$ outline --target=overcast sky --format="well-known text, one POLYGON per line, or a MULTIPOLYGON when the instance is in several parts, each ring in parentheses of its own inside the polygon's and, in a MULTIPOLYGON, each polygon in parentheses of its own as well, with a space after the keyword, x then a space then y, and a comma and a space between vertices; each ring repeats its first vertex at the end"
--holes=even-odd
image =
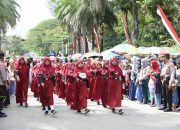
POLYGON ((30 29, 35 27, 36 25, 44 20, 48 19, 53 18, 53 17, 48 7, 48 3, 47 0, 17 0, 17 1, 20 5, 21 6, 21 10, 19 11, 21 16, 20 20, 16 26, 15 29, 11 30, 10 28, 7 34, 8 35, 15 35, 20 36, 24 38, 26 38, 27 34, 30 29))

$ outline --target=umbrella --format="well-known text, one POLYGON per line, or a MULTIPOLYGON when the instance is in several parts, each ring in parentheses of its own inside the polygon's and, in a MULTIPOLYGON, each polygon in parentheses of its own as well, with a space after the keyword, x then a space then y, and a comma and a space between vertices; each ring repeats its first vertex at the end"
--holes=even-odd
POLYGON ((77 59, 82 57, 82 54, 78 53, 74 54, 70 57, 73 59, 77 59))
POLYGON ((103 55, 103 60, 109 60, 114 57, 119 56, 119 55, 111 52, 111 49, 107 50, 101 53, 102 57, 103 55))
POLYGON ((138 49, 135 47, 129 44, 128 44, 122 43, 124 44, 120 44, 114 47, 114 49, 113 47, 111 51, 114 53, 119 54, 132 54, 132 55, 134 54, 138 54, 138 49))
POLYGON ((166 54, 172 54, 172 55, 180 52, 178 49, 170 47, 164 47, 160 50, 159 54, 161 55, 166 54))
POLYGON ((87 53, 86 53, 82 56, 88 58, 93 58, 102 57, 99 53, 95 52, 89 52, 87 53))
POLYGON ((149 47, 139 52, 141 54, 159 54, 159 53, 161 49, 160 47, 149 47))
POLYGON ((137 48, 138 52, 140 52, 147 48, 148 47, 139 47, 137 48))

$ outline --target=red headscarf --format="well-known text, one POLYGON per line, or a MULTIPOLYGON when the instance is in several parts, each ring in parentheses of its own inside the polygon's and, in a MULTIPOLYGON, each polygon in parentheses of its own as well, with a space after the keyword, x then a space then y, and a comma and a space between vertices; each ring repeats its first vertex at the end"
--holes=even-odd
POLYGON ((109 65, 109 61, 104 61, 103 64, 103 69, 109 69, 105 67, 105 65, 109 65))
POLYGON ((76 67, 74 71, 74 77, 78 76, 80 72, 81 73, 86 73, 86 71, 84 63, 80 60, 79 59, 76 63, 76 67), (81 68, 77 65, 82 64, 84 65, 81 67, 81 68))
POLYGON ((160 73, 159 68, 159 64, 154 60, 151 61, 151 65, 152 69, 151 67, 152 73, 151 72, 150 76, 153 81, 156 81, 156 79, 154 75, 154 73, 160 73))
POLYGON ((41 70, 42 74, 49 76, 50 76, 54 75, 55 71, 55 68, 52 66, 51 61, 48 57, 45 57, 41 66, 41 70), (50 64, 49 65, 45 65, 45 62, 48 60, 50 64))
POLYGON ((109 71, 111 72, 115 71, 113 72, 118 73, 119 76, 122 75, 122 71, 120 67, 119 68, 119 62, 117 58, 113 58, 110 60, 109 71), (113 65, 112 62, 115 61, 118 63, 117 65, 113 65))
POLYGON ((153 71, 157 73, 160 73, 159 68, 159 64, 154 60, 151 61, 152 69, 153 71))
POLYGON ((22 77, 27 75, 29 72, 29 68, 26 63, 25 60, 25 58, 21 56, 19 59, 17 64, 16 65, 16 69, 19 71, 20 75, 21 77, 22 75, 22 77), (19 62, 22 60, 24 60, 24 63, 22 64, 19 62))

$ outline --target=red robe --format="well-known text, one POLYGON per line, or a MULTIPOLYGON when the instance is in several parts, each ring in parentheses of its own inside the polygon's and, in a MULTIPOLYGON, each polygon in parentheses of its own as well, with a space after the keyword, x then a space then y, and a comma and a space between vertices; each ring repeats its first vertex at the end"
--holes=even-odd
MULTIPOLYGON (((73 98, 74 84, 73 85, 74 80, 75 80, 73 76, 74 70, 75 69, 70 69, 68 72, 67 76, 66 87, 66 101, 68 106, 73 106, 73 98)), ((71 66, 76 64, 72 63, 71 66)))
POLYGON ((54 89, 54 93, 58 95, 59 93, 58 92, 60 91, 60 87, 62 84, 62 77, 61 73, 62 69, 60 65, 59 65, 55 67, 55 71, 56 75, 55 80, 56 84, 54 89))
POLYGON ((109 68, 110 78, 108 84, 108 98, 107 105, 112 108, 119 107, 121 107, 122 93, 122 91, 121 80, 119 79, 122 75, 122 71, 120 67, 117 65, 115 66, 111 63, 115 60, 116 62, 117 60, 118 59, 115 58, 111 59, 109 68), (116 75, 113 73, 117 73, 117 75, 116 75))
MULTIPOLYGON (((65 82, 66 81, 58 80, 60 81, 59 84, 59 91, 58 92, 59 98, 65 99, 66 95, 65 90, 65 86, 66 86, 65 82)), ((64 79, 65 80, 66 78, 66 73, 68 72, 66 72, 68 69, 68 64, 64 64, 62 68, 62 70, 61 74, 64 79)))
POLYGON ((89 95, 89 99, 93 99, 93 92, 94 88, 95 80, 96 69, 91 67, 90 72, 90 79, 89 83, 90 89, 89 95))
POLYGON ((43 76, 43 80, 44 86, 41 86, 40 93, 41 91, 41 100, 43 105, 45 106, 49 106, 54 105, 53 95, 54 85, 54 79, 53 79, 55 75, 55 68, 51 65, 51 62, 49 58, 44 58, 44 63, 43 63, 41 68, 41 72, 43 76), (47 59, 50 63, 50 65, 46 66, 48 65, 45 65, 45 62, 47 59))
POLYGON ((81 68, 78 67, 78 65, 80 62, 83 63, 80 61, 79 60, 76 64, 76 68, 74 72, 74 78, 79 79, 79 80, 80 81, 76 80, 73 82, 74 86, 73 97, 73 109, 75 110, 79 110, 87 108, 87 103, 88 93, 86 81, 85 79, 81 79, 79 76, 80 73, 85 73, 86 75, 86 71, 84 66, 81 68))
POLYGON ((16 67, 17 72, 18 70, 20 81, 18 81, 20 82, 16 81, 16 103, 27 103, 28 89, 28 82, 29 76, 28 78, 29 74, 29 69, 26 63, 22 64, 20 64, 20 60, 24 59, 23 60, 25 61, 24 57, 20 57, 19 61, 16 67))
POLYGON ((97 100, 95 101, 99 101, 101 98, 101 94, 102 80, 102 74, 101 70, 96 70, 96 75, 94 83, 93 91, 92 95, 92 99, 97 100))
MULTIPOLYGON (((102 105, 105 106, 107 105, 107 101, 108 97, 107 99, 108 93, 108 86, 109 78, 108 80, 109 76, 109 72, 108 68, 103 67, 102 72, 102 82, 101 93, 101 97, 102 105)), ((109 64, 107 61, 105 64, 109 64)))

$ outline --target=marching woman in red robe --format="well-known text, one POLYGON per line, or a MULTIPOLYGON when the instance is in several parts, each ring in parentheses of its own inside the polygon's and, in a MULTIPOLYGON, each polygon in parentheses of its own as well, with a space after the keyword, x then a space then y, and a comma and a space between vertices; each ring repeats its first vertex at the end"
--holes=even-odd
POLYGON ((60 91, 60 86, 61 86, 63 82, 62 81, 62 77, 61 73, 62 69, 62 63, 61 62, 57 62, 56 64, 55 71, 56 76, 55 79, 56 84, 55 85, 54 93, 58 95, 59 89, 60 91))
POLYGON ((35 88, 35 73, 37 69, 37 68, 36 64, 32 69, 31 74, 32 72, 32 79, 31 88, 31 92, 33 92, 34 94, 35 88))
POLYGON ((78 110, 78 112, 85 114, 89 113, 90 111, 91 110, 87 109, 87 103, 88 93, 86 81, 87 76, 85 68, 85 66, 81 60, 80 60, 78 61, 77 61, 75 70, 73 75, 75 79, 74 83, 73 100, 73 108, 74 110, 78 110))
POLYGON ((96 72, 96 62, 94 61, 93 60, 91 64, 90 75, 90 79, 89 83, 90 87, 89 98, 90 99, 93 101, 94 100, 93 97, 93 93, 95 80, 96 72))
POLYGON ((24 102, 25 107, 28 107, 27 101, 28 93, 28 84, 29 68, 26 63, 24 57, 20 57, 16 67, 16 103, 20 103, 20 107, 21 105, 22 107, 24 102))
POLYGON ((68 67, 69 64, 67 63, 65 64, 63 64, 61 71, 62 81, 59 82, 59 86, 58 89, 59 87, 58 92, 58 97, 64 99, 66 98, 65 88, 66 84, 66 79, 68 67))
POLYGON ((35 77, 35 84, 34 97, 37 97, 39 101, 40 96, 39 91, 39 85, 38 87, 39 83, 39 78, 41 70, 40 69, 40 64, 39 62, 36 66, 35 77))
POLYGON ((113 113, 115 113, 122 114, 123 112, 121 108, 122 96, 122 88, 121 81, 122 71, 120 67, 119 66, 119 60, 116 58, 114 58, 110 60, 109 72, 110 74, 108 88, 108 100, 107 105, 111 108, 113 113))
POLYGON ((87 77, 86 84, 87 82, 87 87, 90 88, 90 78, 91 74, 90 71, 91 67, 91 63, 90 59, 88 59, 85 61, 85 65, 87 77))
POLYGON ((43 63, 41 67, 41 72, 39 80, 40 80, 40 84, 42 89, 41 88, 42 103, 45 107, 45 112, 44 114, 45 116, 48 115, 48 106, 50 106, 51 110, 51 114, 53 115, 57 112, 54 109, 54 104, 53 95, 54 85, 55 69, 52 65, 50 60, 47 56, 45 59, 44 57, 43 63))
POLYGON ((93 100, 97 101, 97 104, 100 105, 101 95, 102 81, 102 66, 101 62, 98 62, 96 65, 96 67, 95 80, 94 84, 92 96, 93 100))
POLYGON ((34 97, 38 99, 36 100, 39 100, 39 90, 38 85, 39 77, 39 73, 40 65, 38 64, 34 66, 32 70, 32 80, 31 87, 31 91, 34 92, 34 97))
POLYGON ((72 110, 73 102, 73 97, 74 83, 73 85, 74 80, 75 80, 73 76, 75 68, 75 63, 71 63, 70 68, 67 75, 66 84, 66 99, 67 105, 71 107, 72 110))
POLYGON ((108 94, 107 96, 108 92, 108 85, 109 71, 109 61, 104 61, 102 71, 102 80, 101 95, 101 99, 103 107, 105 107, 106 109, 107 103, 107 98, 108 94))

